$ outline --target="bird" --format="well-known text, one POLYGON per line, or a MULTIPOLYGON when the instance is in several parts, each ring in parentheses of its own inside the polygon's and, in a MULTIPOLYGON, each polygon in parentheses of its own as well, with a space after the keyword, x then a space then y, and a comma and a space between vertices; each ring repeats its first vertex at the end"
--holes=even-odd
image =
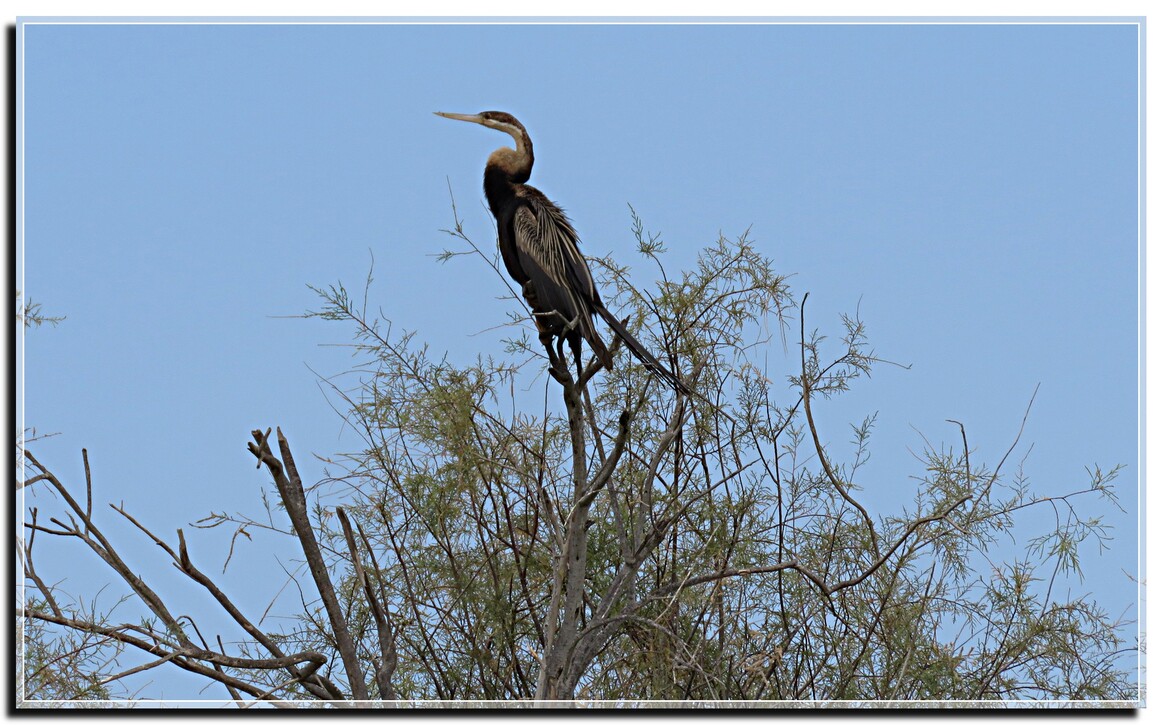
POLYGON ((551 343, 554 338, 568 342, 581 378, 581 341, 585 340, 602 366, 609 371, 613 366, 613 357, 595 326, 593 317, 597 315, 651 373, 684 394, 690 394, 690 390, 679 376, 661 364, 603 303, 586 261, 579 248, 580 239, 564 211, 539 190, 528 184, 534 161, 533 146, 525 126, 509 113, 498 111, 485 111, 475 114, 436 112, 440 117, 473 123, 505 133, 512 137, 516 148, 502 146, 491 153, 485 165, 484 188, 486 198, 497 225, 499 250, 507 272, 521 287, 524 296, 532 309, 542 343, 552 352, 551 343))

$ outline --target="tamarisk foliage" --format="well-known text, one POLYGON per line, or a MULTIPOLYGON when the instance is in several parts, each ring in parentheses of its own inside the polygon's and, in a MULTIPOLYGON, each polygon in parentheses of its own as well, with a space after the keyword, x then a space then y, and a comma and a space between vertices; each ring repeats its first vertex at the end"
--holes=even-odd
MULTIPOLYGON (((611 373, 591 359, 576 378, 571 360, 531 342, 528 311, 515 293, 506 356, 458 364, 366 312, 341 285, 321 290, 321 316, 352 328, 357 365, 349 376, 328 381, 330 396, 359 440, 353 451, 327 457, 330 477, 309 489, 302 484, 287 437, 256 430, 249 448, 276 486, 280 525, 296 539, 305 612, 278 632, 263 631, 196 565, 182 533, 167 543, 118 508, 231 616, 238 629, 212 647, 192 622, 127 569, 98 527, 89 480, 84 504, 29 452, 30 484, 53 485, 67 506, 67 519, 30 510, 23 558, 31 596, 17 612, 33 654, 71 641, 77 655, 94 642, 148 651, 157 666, 177 666, 203 676, 240 703, 443 700, 1070 701, 1122 704, 1139 698, 1131 672, 1135 649, 1119 637, 1124 623, 1084 596, 1064 594, 1063 581, 1079 575, 1079 545, 1111 536, 1095 510, 1118 505, 1111 485, 1120 468, 1093 471, 1073 488, 1036 493, 1015 456, 1026 420, 1014 421, 1014 444, 991 459, 970 447, 972 433, 955 421, 936 433, 954 442, 929 444, 890 479, 865 475, 877 416, 854 425, 851 446, 824 440, 819 402, 841 395, 880 366, 859 316, 842 316, 836 340, 809 326, 810 311, 747 236, 719 239, 701 252, 692 270, 673 276, 664 266, 665 248, 634 216, 633 233, 661 280, 648 291, 631 287, 628 270, 607 259, 592 260, 611 310, 682 375, 693 395, 657 382, 622 349, 611 373), (69 607, 33 564, 33 535, 69 536, 98 553, 155 616, 149 623, 112 624, 111 615, 69 607), (1030 534, 1031 511, 1054 510, 1056 526, 1030 534)), ((54 687, 66 697, 108 697, 108 686, 135 673, 101 673, 83 661, 72 691, 53 684, 43 653, 23 664, 27 699, 54 687)), ((493 265, 456 222, 451 235, 493 265)), ((254 527, 258 523, 218 514, 210 523, 254 527)))

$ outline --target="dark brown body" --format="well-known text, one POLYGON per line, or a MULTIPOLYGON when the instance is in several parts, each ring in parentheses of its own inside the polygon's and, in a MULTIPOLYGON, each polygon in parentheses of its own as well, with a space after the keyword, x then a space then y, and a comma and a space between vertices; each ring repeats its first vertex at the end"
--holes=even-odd
POLYGON ((586 341, 601 364, 609 370, 613 364, 612 356, 594 326, 593 315, 599 315, 635 356, 653 373, 686 394, 690 392, 678 377, 660 364, 603 304, 579 246, 578 236, 563 211, 540 191, 528 184, 534 160, 532 143, 523 125, 507 112, 488 111, 475 115, 437 113, 443 117, 471 122, 508 133, 514 140, 516 148, 501 147, 493 152, 486 163, 484 182, 486 198, 497 223, 499 249, 507 271, 520 286, 533 311, 542 340, 547 346, 555 336, 569 342, 580 372, 581 366, 581 340, 586 341))
POLYGON ((584 338, 606 369, 612 367, 612 359, 593 323, 593 314, 602 303, 580 249, 577 235, 563 212, 539 190, 522 182, 529 174, 520 172, 513 174, 499 164, 491 163, 486 167, 484 187, 490 207, 497 221, 499 249, 507 271, 521 287, 535 314, 539 330, 543 336, 564 336, 580 365, 580 343, 584 338), (530 243, 535 239, 545 243, 530 243))

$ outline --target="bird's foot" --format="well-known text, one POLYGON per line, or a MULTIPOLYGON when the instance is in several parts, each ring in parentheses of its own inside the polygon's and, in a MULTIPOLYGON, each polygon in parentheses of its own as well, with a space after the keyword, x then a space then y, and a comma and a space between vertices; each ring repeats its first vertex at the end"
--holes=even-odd
POLYGON ((573 320, 568 319, 557 310, 552 310, 547 312, 534 312, 533 315, 540 328, 554 329, 559 331, 555 333, 560 335, 573 330, 579 325, 580 318, 576 316, 573 320))

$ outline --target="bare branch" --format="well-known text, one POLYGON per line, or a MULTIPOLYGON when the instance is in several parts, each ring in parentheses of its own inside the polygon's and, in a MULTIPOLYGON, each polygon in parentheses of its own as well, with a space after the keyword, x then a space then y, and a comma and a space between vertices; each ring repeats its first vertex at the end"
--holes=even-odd
POLYGON ((249 449, 261 464, 266 464, 275 482, 302 548, 328 616, 348 678, 354 700, 368 700, 368 695, 356 648, 350 634, 308 516, 304 491, 287 442, 280 429, 276 429, 282 458, 281 462, 274 456, 267 441, 270 431, 269 427, 265 434, 258 430, 252 431, 253 443, 248 444, 249 449))
POLYGON ((360 560, 359 550, 347 514, 341 506, 336 511, 349 551, 357 580, 362 585, 366 599, 372 612, 377 628, 381 659, 375 675, 381 698, 387 700, 396 700, 395 690, 391 679, 396 667, 397 658, 392 627, 378 597, 360 560))

